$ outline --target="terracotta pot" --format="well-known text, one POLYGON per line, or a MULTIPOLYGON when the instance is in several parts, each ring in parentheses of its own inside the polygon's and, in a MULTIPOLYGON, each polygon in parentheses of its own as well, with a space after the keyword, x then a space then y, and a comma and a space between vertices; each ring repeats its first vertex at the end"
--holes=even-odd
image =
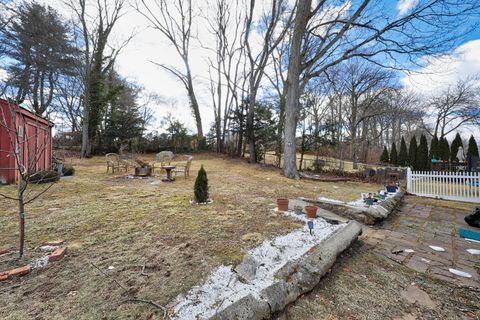
POLYGON ((277 202, 278 210, 281 211, 288 211, 288 207, 289 201, 287 198, 279 198, 278 200, 277 198, 277 202))
POLYGON ((317 209, 319 209, 315 206, 305 206, 305 210, 308 218, 314 218, 316 217, 317 209))

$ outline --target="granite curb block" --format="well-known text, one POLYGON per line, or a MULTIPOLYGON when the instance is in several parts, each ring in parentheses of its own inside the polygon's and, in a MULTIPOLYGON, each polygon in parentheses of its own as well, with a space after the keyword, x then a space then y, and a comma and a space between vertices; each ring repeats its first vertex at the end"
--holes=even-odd
POLYGON ((387 218, 400 203, 405 194, 403 191, 399 191, 391 198, 376 205, 367 207, 358 207, 343 202, 333 202, 300 198, 299 200, 306 202, 310 204, 314 203, 319 208, 332 211, 337 214, 360 222, 369 225, 373 225, 387 218))
MULTIPOLYGON (((258 320, 263 319, 267 319, 274 313, 283 310, 285 306, 294 301, 301 295, 312 290, 333 265, 337 257, 355 241, 362 232, 362 227, 357 221, 349 221, 344 227, 337 230, 324 240, 313 247, 298 259, 287 262, 275 275, 276 282, 265 288, 260 293, 258 298, 250 294, 243 297, 224 308, 208 319, 224 320, 231 319, 235 319, 239 320, 248 319, 258 320)), ((242 265, 243 261, 237 270, 247 270, 251 268, 242 265)), ((251 261, 245 261, 245 264, 251 264, 251 261)))

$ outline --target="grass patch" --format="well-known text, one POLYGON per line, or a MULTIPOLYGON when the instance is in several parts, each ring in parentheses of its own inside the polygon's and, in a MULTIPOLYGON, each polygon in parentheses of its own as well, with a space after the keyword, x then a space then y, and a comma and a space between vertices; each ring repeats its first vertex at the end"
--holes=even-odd
MULTIPOLYGON (((164 304, 207 277, 209 272, 220 264, 235 264, 240 262, 246 250, 256 245, 263 239, 291 231, 300 225, 273 212, 277 197, 313 197, 322 196, 347 201, 357 200, 361 192, 378 191, 379 185, 356 182, 331 183, 288 179, 280 175, 280 171, 236 160, 224 159, 209 155, 194 155, 190 178, 185 179, 180 175, 174 183, 160 183, 161 177, 139 180, 126 178, 125 173, 107 174, 104 157, 73 160, 77 175, 70 179, 62 179, 49 192, 27 207, 26 240, 27 255, 46 240, 65 239, 70 248, 66 257, 48 268, 31 274, 19 280, 15 279, 0 283, 0 319, 15 319, 53 318, 62 319, 105 319, 144 318, 154 310, 148 305, 124 303, 121 289, 90 265, 94 263, 130 288, 138 297, 164 304), (208 205, 190 205, 189 200, 193 198, 193 184, 201 163, 208 172, 210 195, 214 202, 208 205), (144 264, 146 276, 140 274, 144 264)), ((17 247, 18 227, 15 202, 0 199, 0 249, 17 247)), ((14 186, 2 186, 0 192, 14 192, 14 186)), ((143 159, 153 161, 154 155, 147 155, 143 159)))

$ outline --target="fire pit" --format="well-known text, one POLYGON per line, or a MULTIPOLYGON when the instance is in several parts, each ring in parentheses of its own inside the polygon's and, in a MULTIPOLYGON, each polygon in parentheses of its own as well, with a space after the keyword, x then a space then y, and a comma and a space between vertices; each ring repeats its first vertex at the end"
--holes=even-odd
POLYGON ((151 176, 152 171, 152 167, 148 166, 144 167, 136 167, 135 170, 135 176, 143 176, 141 177, 147 176, 151 176))
POLYGON ((140 159, 135 159, 135 161, 139 166, 135 168, 135 176, 145 177, 146 176, 151 176, 152 172, 152 166, 151 166, 146 162, 140 159))

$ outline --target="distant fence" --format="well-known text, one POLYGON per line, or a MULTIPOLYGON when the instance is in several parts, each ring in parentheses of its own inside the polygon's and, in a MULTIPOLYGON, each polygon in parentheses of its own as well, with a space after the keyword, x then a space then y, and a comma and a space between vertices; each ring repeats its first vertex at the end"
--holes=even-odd
MULTIPOLYGON (((351 161, 340 160, 332 157, 322 156, 317 157, 316 155, 306 154, 302 159, 297 152, 296 162, 297 164, 297 169, 300 169, 300 163, 302 170, 310 169, 311 170, 319 169, 327 171, 350 172, 355 172, 364 171, 368 169, 372 169, 376 170, 380 168, 385 168, 384 166, 364 164, 365 163, 357 163, 356 169, 351 161)), ((284 155, 281 156, 280 161, 280 166, 278 163, 278 159, 274 152, 266 152, 262 161, 263 163, 277 166, 278 167, 283 167, 284 161, 284 155)))
POLYGON ((471 173, 465 172, 442 172, 412 171, 411 169, 407 169, 407 192, 420 196, 431 197, 452 200, 480 203, 480 172, 475 172, 471 173))

